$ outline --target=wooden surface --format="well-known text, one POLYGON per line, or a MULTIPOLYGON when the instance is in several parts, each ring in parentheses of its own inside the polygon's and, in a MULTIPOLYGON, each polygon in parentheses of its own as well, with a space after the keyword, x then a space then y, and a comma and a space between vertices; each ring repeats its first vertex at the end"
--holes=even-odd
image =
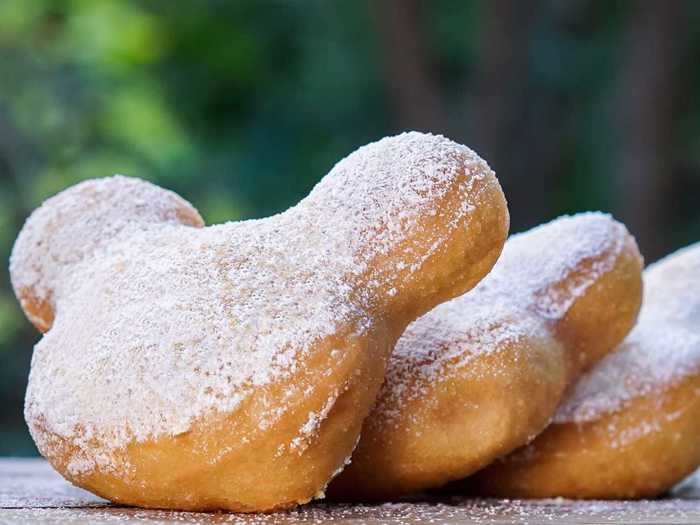
POLYGON ((560 500, 528 501, 477 500, 449 497, 406 503, 394 503, 379 505, 348 505, 312 504, 293 511, 268 515, 214 514, 154 511, 113 506, 103 500, 67 483, 42 460, 28 459, 18 460, 0 459, 0 524, 64 523, 77 524, 118 524, 137 523, 160 524, 215 523, 264 524, 321 524, 330 522, 344 524, 468 524, 563 523, 584 524, 619 523, 646 524, 677 524, 700 523, 700 475, 692 478, 675 490, 669 498, 652 501, 626 502, 576 502, 560 500))

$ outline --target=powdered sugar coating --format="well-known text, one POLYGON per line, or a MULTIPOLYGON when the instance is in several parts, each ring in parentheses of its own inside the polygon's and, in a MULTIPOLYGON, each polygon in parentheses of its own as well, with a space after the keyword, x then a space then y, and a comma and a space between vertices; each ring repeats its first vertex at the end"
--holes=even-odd
POLYGON ((53 296, 61 293, 60 287, 66 284, 64 274, 73 271, 74 266, 96 252, 106 249, 120 237, 133 236, 136 232, 166 225, 203 225, 202 219, 192 205, 174 193, 137 179, 117 176, 97 183, 89 180, 51 198, 34 212, 21 231, 10 259, 10 270, 13 286, 21 299, 27 291, 37 301, 53 301, 53 296))
POLYGON ((624 226, 603 213, 585 213, 572 216, 565 216, 521 234, 514 235, 507 241, 501 256, 490 273, 469 293, 440 305, 411 324, 399 341, 389 361, 387 376, 376 411, 382 415, 375 420, 384 423, 397 417, 408 400, 424 397, 432 385, 456 370, 465 367, 481 354, 500 351, 508 343, 516 343, 524 338, 535 339, 551 337, 551 325, 564 317, 574 303, 601 275, 611 270, 629 234, 624 226))
POLYGON ((647 395, 668 387, 684 377, 700 372, 700 243, 683 249, 648 267, 644 273, 644 299, 637 325, 615 352, 607 356, 593 369, 579 380, 571 394, 559 409, 555 417, 557 423, 592 421, 623 406, 625 402, 637 397, 647 395))
MULTIPOLYGON (((186 432, 195 419, 211 412, 229 412, 257 387, 284 379, 302 364, 306 350, 316 341, 343 330, 362 335, 377 321, 369 313, 380 289, 402 287, 395 270, 374 263, 389 252, 405 283, 420 271, 420 261, 439 248, 454 228, 463 227, 479 198, 472 186, 477 179, 498 185, 487 165, 472 151, 442 137, 408 132, 365 146, 338 163, 305 200, 283 213, 266 219, 225 224, 199 229, 184 225, 172 208, 189 205, 171 193, 139 180, 117 177, 90 181, 55 196, 30 217, 12 252, 11 268, 16 291, 29 289, 40 298, 50 298, 57 313, 53 326, 35 347, 24 413, 40 450, 50 447, 47 434, 71 439, 77 450, 68 469, 75 474, 111 465, 113 452, 131 442, 186 432), (422 232, 420 243, 414 237, 422 218, 442 214, 449 226, 444 233, 422 232), (449 192, 457 192, 461 206, 458 210, 439 210, 435 203, 449 192), (48 224, 60 224, 65 230, 51 239, 41 237, 48 224), (85 200, 85 191, 97 193, 94 202, 85 200), (39 266, 30 262, 39 245, 39 266)), ((285 399, 273 399, 260 415, 259 428, 266 428, 285 412, 285 399)), ((315 431, 329 406, 309 415, 308 424, 300 428, 298 447, 315 431)), ((336 348, 340 361, 346 348, 336 348)))

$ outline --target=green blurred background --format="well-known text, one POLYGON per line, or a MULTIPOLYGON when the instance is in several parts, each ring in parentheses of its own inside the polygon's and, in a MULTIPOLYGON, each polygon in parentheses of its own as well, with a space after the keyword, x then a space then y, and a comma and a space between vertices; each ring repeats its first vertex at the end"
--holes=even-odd
MULTIPOLYGON (((608 210, 629 224, 649 262, 700 237, 700 1, 515 0, 511 1, 385 0, 368 1, 118 0, 0 0, 0 254, 6 262, 22 221, 45 198, 82 179, 120 173, 147 178, 182 194, 196 205, 208 222, 265 216, 299 201, 336 161, 363 143, 410 128, 438 132, 474 147, 495 169, 509 198, 514 232, 564 213, 590 209, 608 210)), ((22 404, 32 347, 38 336, 17 307, 4 263, 0 279, 0 455, 31 455, 36 453, 22 420, 22 404)))

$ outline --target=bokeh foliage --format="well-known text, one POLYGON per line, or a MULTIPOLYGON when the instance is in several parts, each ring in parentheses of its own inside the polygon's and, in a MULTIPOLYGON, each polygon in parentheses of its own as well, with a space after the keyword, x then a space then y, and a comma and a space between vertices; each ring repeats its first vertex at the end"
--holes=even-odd
MULTIPOLYGON (((178 192, 194 203, 208 222, 263 216, 283 209, 301 199, 334 162, 358 146, 406 126, 394 92, 403 88, 387 61, 416 58, 385 52, 388 20, 374 2, 329 1, 185 0, 0 0, 0 256, 6 261, 23 219, 47 197, 82 179, 120 173, 146 178, 178 192)), ((523 39, 517 74, 499 86, 500 77, 489 79, 480 66, 491 26, 488 2, 440 1, 421 3, 421 36, 430 63, 429 74, 440 104, 437 130, 478 148, 481 140, 509 195, 516 230, 562 213, 592 208, 616 209, 625 192, 614 178, 621 129, 614 126, 612 114, 619 100, 618 77, 624 62, 624 35, 633 9, 624 2, 528 2, 539 7, 523 39), (481 134, 492 88, 509 108, 507 125, 500 129, 496 146, 481 134)), ((16 305, 4 264, 0 290, 0 455, 35 453, 22 421, 21 408, 32 344, 38 337, 16 305)), ((674 113, 673 170, 681 184, 671 211, 668 244, 677 246, 699 239, 700 107, 700 62, 685 59, 681 107, 674 113)), ((691 58, 700 54, 700 33, 689 31, 684 50, 691 58)), ((689 26, 700 27, 700 10, 688 2, 689 26)), ((431 127, 410 121, 411 127, 431 127)))

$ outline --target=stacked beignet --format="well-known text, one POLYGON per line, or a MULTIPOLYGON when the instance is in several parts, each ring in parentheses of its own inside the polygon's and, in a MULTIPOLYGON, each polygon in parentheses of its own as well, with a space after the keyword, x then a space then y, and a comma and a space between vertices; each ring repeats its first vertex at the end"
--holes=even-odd
POLYGON ((700 243, 681 250, 650 266, 644 273, 644 300, 638 323, 622 345, 582 378, 558 410, 552 424, 528 446, 494 464, 476 476, 475 485, 482 494, 510 497, 635 498, 656 496, 668 490, 700 466, 700 243))
POLYGON ((632 327, 640 305, 642 261, 635 242, 623 225, 602 214, 584 214, 559 219, 509 239, 495 267, 473 291, 439 306, 410 325, 399 341, 388 363, 386 380, 374 410, 364 424, 360 442, 351 463, 329 487, 330 495, 342 499, 385 499, 435 487, 466 477, 499 457, 528 442, 548 424, 567 388, 580 373, 615 347, 632 327))

